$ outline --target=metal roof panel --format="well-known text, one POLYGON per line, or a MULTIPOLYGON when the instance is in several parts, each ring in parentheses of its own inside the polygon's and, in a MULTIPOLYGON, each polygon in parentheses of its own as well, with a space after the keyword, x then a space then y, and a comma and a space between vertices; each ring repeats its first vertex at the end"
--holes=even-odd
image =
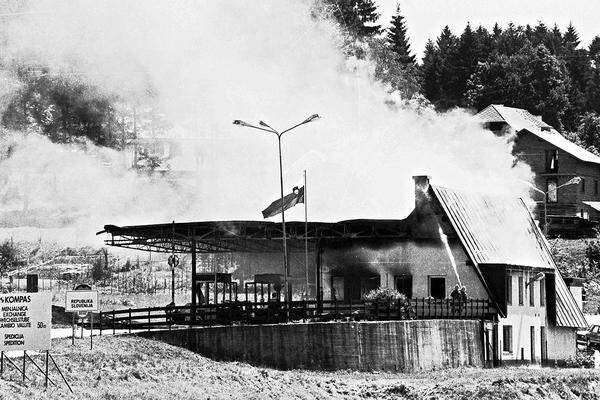
POLYGON ((502 264, 551 270, 555 275, 555 287, 557 303, 557 326, 586 327, 587 322, 556 267, 545 238, 533 219, 524 202, 518 198, 505 198, 448 189, 439 186, 431 185, 432 190, 448 217, 458 236, 475 264, 502 264))

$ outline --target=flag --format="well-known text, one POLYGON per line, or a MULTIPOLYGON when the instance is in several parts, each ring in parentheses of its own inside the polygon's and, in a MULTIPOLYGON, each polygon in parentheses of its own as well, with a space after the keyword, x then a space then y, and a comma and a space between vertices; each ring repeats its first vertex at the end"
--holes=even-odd
MULTIPOLYGON (((299 188, 296 186, 290 194, 284 196, 283 201, 283 209, 286 210, 294 206, 299 203, 304 203, 304 187, 299 188)), ((266 209, 262 211, 263 217, 266 218, 274 216, 282 212, 282 202, 280 198, 270 204, 266 209)))

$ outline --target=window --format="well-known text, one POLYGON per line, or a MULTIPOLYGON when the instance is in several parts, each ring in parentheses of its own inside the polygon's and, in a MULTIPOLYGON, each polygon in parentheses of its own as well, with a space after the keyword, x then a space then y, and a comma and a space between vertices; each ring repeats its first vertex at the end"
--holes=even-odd
POLYGON ((555 179, 548 179, 547 182, 547 196, 546 198, 548 203, 554 203, 558 201, 557 196, 557 180, 555 179))
POLYGON ((545 306, 546 301, 545 284, 545 278, 542 278, 540 281, 540 306, 545 306))
POLYGON ((582 178, 581 181, 581 193, 585 193, 586 192, 585 183, 585 179, 582 178))
POLYGON ((507 275, 506 278, 506 284, 505 282, 506 288, 506 304, 508 305, 512 305, 512 277, 511 275, 507 275))
POLYGON ((508 352, 512 352, 512 326, 508 325, 504 325, 503 328, 503 351, 508 352))
POLYGON ((535 285, 536 283, 537 282, 533 281, 529 284, 529 305, 532 307, 536 306, 535 305, 535 285))
POLYGON ((524 281, 523 276, 519 276, 518 279, 518 291, 519 301, 519 305, 524 305, 524 292, 523 294, 524 288, 524 281))
POLYGON ((400 275, 395 277, 396 290, 401 293, 405 295, 408 299, 412 298, 412 275, 400 275))
POLYGON ((445 277, 435 276, 429 276, 429 296, 438 299, 443 299, 446 297, 445 292, 446 292, 445 285, 445 277))
POLYGON ((331 290, 332 292, 331 296, 332 300, 344 300, 344 277, 332 277, 332 288, 331 290))
POLYGON ((554 172, 554 173, 558 172, 558 151, 556 150, 546 150, 545 153, 545 168, 546 172, 554 172))

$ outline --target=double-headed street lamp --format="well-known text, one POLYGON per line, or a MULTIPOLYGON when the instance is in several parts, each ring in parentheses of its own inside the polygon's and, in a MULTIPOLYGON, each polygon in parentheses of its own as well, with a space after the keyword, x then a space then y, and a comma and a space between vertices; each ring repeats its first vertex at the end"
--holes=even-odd
POLYGON ((260 126, 256 126, 240 120, 234 120, 232 124, 240 126, 252 128, 273 133, 277 136, 278 142, 279 165, 280 181, 281 210, 283 237, 283 250, 284 272, 284 292, 286 301, 291 299, 291 295, 288 292, 288 280, 289 270, 286 239, 286 229, 284 211, 284 202, 283 179, 282 163, 281 140, 283 134, 292 130, 297 127, 311 122, 321 117, 317 114, 313 114, 301 122, 283 131, 279 132, 263 121, 258 122, 260 126))
MULTIPOLYGON (((547 205, 548 201, 548 196, 550 189, 545 191, 538 188, 529 182, 524 181, 527 185, 535 191, 540 193, 544 195, 544 235, 547 236, 548 234, 547 205)), ((557 192, 559 188, 580 183, 582 178, 578 176, 571 179, 565 183, 553 189, 552 190, 553 191, 557 192)))

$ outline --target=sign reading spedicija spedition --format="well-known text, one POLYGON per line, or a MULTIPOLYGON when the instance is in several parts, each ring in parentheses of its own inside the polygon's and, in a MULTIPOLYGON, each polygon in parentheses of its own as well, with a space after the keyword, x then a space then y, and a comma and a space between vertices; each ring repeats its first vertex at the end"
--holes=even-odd
POLYGON ((27 350, 49 350, 51 343, 51 293, 19 293, 17 294, 6 294, 0 295, 0 351, 27 350))

